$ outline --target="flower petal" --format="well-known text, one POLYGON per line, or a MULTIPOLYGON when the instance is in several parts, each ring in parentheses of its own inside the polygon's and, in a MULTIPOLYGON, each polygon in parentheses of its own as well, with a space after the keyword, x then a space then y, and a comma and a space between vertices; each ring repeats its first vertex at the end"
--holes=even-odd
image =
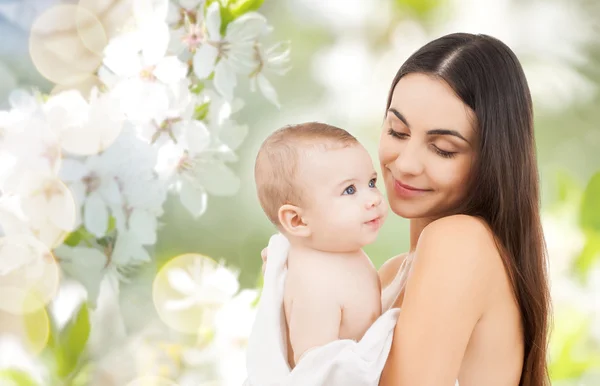
POLYGON ((236 75, 231 65, 225 60, 220 60, 217 64, 215 68, 215 73, 214 82, 215 88, 227 101, 231 101, 233 98, 233 92, 235 87, 237 83, 236 75))
POLYGON ((159 62, 153 72, 157 79, 164 83, 175 83, 179 81, 185 77, 187 72, 187 66, 183 63, 175 56, 166 57, 159 62))
POLYGON ((267 100, 274 104, 277 108, 281 108, 278 99, 277 94, 274 88, 264 75, 258 73, 257 78, 258 87, 267 100))
POLYGON ((129 218, 129 226, 130 232, 133 232, 140 243, 144 245, 152 245, 156 243, 157 220, 155 216, 144 210, 134 209, 129 218))
POLYGON ((145 26, 142 30, 144 38, 142 51, 143 63, 145 66, 158 64, 161 59, 165 56, 169 45, 170 33, 168 26, 165 22, 152 22, 145 26))
POLYGON ((204 0, 179 0, 179 2, 180 6, 188 10, 193 10, 197 8, 204 0))
POLYGON ((238 18, 228 25, 226 33, 226 40, 230 42, 252 41, 257 39, 267 28, 267 22, 265 17, 255 12, 249 12, 238 18))
POLYGON ((151 260, 150 256, 145 248, 138 241, 133 233, 127 231, 125 232, 120 232, 117 238, 112 255, 112 262, 118 266, 138 265, 141 262, 146 262, 151 260))
POLYGON ((167 271, 167 279, 171 287, 181 293, 187 295, 191 295, 197 290, 198 286, 193 280, 188 272, 181 268, 172 268, 167 271))
POLYGON ((188 297, 186 298, 174 300, 170 300, 166 301, 164 307, 166 310, 173 311, 180 311, 188 309, 194 306, 196 302, 196 300, 192 297, 188 297))
POLYGON ((66 158, 62 160, 59 175, 62 180, 66 182, 72 182, 81 180, 85 175, 89 173, 89 168, 82 162, 72 159, 66 158))
POLYGON ((103 237, 108 229, 109 214, 106 205, 99 194, 93 192, 87 199, 84 205, 84 220, 85 228, 91 233, 98 237, 103 237))
POLYGON ((210 40, 217 41, 221 40, 220 27, 221 29, 221 22, 220 7, 219 2, 213 2, 208 8, 206 12, 206 16, 205 23, 208 33, 210 40))
POLYGON ((179 194, 181 202, 184 206, 194 218, 198 218, 204 214, 207 208, 207 194, 205 190, 201 187, 194 187, 192 184, 185 180, 183 180, 181 186, 179 194))
POLYGON ((194 120, 187 123, 185 127, 186 132, 186 136, 188 148, 191 154, 198 154, 207 148, 210 142, 210 134, 208 130, 205 125, 200 121, 194 120))
POLYGON ((212 45, 206 44, 202 44, 196 52, 193 58, 193 66, 194 72, 199 79, 206 79, 213 71, 215 67, 215 62, 217 58, 218 54, 218 49, 212 45))
POLYGON ((121 193, 117 182, 113 177, 104 182, 98 192, 100 194, 104 201, 110 204, 120 204, 122 201, 121 193))
POLYGON ((235 150, 239 147, 246 137, 248 133, 248 125, 237 125, 234 121, 230 120, 225 120, 223 123, 219 133, 219 139, 232 150, 235 150))

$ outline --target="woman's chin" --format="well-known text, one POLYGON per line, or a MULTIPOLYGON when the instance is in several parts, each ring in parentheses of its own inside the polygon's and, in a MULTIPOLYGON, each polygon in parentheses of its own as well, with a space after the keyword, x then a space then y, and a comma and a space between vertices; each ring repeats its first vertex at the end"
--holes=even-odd
POLYGON ((411 220, 411 219, 428 218, 436 215, 437 211, 433 208, 421 206, 414 203, 406 202, 396 202, 394 203, 390 203, 390 207, 393 212, 397 215, 403 218, 411 220))

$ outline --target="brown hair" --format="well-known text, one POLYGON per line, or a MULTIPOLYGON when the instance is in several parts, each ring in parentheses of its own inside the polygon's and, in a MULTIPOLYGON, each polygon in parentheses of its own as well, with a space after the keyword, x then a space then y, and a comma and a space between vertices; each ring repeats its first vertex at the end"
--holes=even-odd
POLYGON ((386 111, 390 106, 394 89, 400 79, 411 72, 430 75, 445 81, 462 101, 474 111, 479 138, 477 152, 478 158, 471 176, 468 196, 457 212, 482 218, 489 224, 494 234, 520 308, 524 334, 524 364, 519 386, 542 386, 550 384, 547 368, 547 350, 551 307, 548 281, 546 251, 539 211, 539 185, 534 136, 532 100, 523 70, 516 56, 504 43, 490 36, 458 33, 441 37, 424 46, 407 59, 395 76, 389 92, 386 111))
POLYGON ((358 143, 357 139, 345 130, 326 124, 315 122, 308 122, 284 127, 277 130, 267 137, 261 146, 256 158, 254 174, 258 197, 261 206, 272 223, 279 227, 278 212, 280 207, 285 204, 301 205, 302 201, 301 189, 296 182, 297 176, 297 166, 302 153, 312 148, 320 148, 324 150, 348 146, 358 143))

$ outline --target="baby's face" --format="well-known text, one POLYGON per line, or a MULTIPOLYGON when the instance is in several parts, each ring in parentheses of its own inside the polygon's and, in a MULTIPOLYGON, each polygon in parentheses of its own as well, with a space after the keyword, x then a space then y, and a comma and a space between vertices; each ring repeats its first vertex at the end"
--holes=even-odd
POLYGON ((312 241, 316 249, 341 252, 356 250, 374 241, 386 217, 387 208, 380 190, 376 187, 377 177, 371 158, 362 145, 357 144, 344 148, 329 150, 311 150, 300 160, 299 173, 299 182, 302 186, 302 193, 305 198, 304 213, 303 217, 312 231, 312 241))

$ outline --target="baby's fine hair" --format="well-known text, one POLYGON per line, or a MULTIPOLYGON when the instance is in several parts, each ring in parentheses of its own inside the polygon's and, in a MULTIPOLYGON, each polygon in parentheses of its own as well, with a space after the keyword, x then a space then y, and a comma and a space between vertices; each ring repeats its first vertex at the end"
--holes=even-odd
POLYGON ((261 206, 271 222, 279 227, 278 211, 280 207, 286 204, 302 205, 302 191, 300 186, 296 183, 298 163, 302 154, 311 149, 320 148, 324 150, 347 147, 358 143, 357 139, 344 129, 317 122, 308 122, 299 124, 286 126, 277 130, 267 137, 261 146, 256 159, 254 171, 258 197, 261 206))

